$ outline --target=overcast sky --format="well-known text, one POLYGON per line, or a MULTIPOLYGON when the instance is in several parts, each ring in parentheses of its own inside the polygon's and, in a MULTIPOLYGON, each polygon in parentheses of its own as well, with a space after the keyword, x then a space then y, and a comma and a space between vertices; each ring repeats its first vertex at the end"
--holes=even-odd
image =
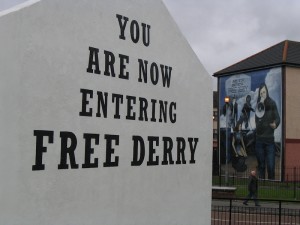
POLYGON ((212 74, 280 42, 287 39, 296 41, 300 41, 300 0, 184 0, 163 0, 172 15, 195 52, 209 73, 212 74))
MULTIPOLYGON (((216 72, 284 40, 289 40, 300 41, 300 0, 163 0, 166 6, 194 51, 210 75, 216 72)), ((16 4, 24 2, 26 0, 0 0, 0 10, 3 10, 16 4)))

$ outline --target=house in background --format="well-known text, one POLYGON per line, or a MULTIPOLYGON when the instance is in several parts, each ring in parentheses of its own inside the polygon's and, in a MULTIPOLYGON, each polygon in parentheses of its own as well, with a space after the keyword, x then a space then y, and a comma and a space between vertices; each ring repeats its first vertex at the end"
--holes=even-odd
POLYGON ((213 111, 219 112, 217 124, 219 131, 215 131, 219 134, 219 150, 220 162, 222 162, 222 155, 227 158, 230 162, 233 160, 232 149, 224 156, 224 134, 224 130, 228 130, 230 134, 225 137, 230 144, 233 136, 234 128, 237 124, 242 124, 242 131, 246 141, 248 155, 247 160, 248 168, 258 168, 261 178, 280 180, 291 180, 295 179, 293 175, 295 168, 299 168, 300 154, 300 51, 300 42, 285 40, 222 70, 213 74, 218 80, 218 97, 219 101, 217 109, 213 111), (272 176, 272 170, 269 165, 265 165, 265 172, 261 170, 262 163, 259 165, 256 155, 255 144, 257 135, 261 133, 261 125, 268 116, 271 109, 266 102, 262 101, 262 89, 267 90, 267 94, 270 98, 275 106, 279 116, 279 121, 276 122, 274 134, 275 152, 275 175, 272 176), (231 102, 227 103, 224 102, 225 97, 229 97, 231 102), (248 105, 248 111, 246 114, 245 105, 248 105), (261 86, 263 84, 265 85, 265 89, 261 86))
POLYGON ((218 175, 219 173, 219 159, 218 137, 219 139, 218 130, 218 114, 219 116, 218 109, 218 93, 219 92, 215 91, 213 93, 213 163, 212 161, 213 169, 213 175, 218 175))

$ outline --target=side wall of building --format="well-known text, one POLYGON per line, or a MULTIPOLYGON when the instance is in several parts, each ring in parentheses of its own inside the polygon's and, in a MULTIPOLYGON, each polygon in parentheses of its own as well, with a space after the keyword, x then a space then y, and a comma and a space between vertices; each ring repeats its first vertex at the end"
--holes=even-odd
POLYGON ((285 134, 286 134, 285 156, 285 160, 286 176, 292 172, 294 167, 299 166, 300 152, 300 103, 299 105, 300 99, 299 91, 300 75, 300 68, 295 68, 287 67, 286 70, 286 86, 285 90, 286 100, 285 106, 286 112, 285 111, 286 119, 286 130, 285 134))

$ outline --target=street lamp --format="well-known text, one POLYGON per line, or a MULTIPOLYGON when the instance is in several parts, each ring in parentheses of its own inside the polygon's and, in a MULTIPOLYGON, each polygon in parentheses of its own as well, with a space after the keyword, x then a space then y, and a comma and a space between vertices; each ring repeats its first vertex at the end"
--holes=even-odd
POLYGON ((227 103, 227 105, 230 101, 230 97, 226 96, 224 99, 225 103, 227 103))
POLYGON ((229 115, 228 108, 230 100, 230 97, 226 96, 224 99, 226 106, 226 157, 225 155, 226 159, 225 175, 225 184, 228 185, 228 113, 229 115))

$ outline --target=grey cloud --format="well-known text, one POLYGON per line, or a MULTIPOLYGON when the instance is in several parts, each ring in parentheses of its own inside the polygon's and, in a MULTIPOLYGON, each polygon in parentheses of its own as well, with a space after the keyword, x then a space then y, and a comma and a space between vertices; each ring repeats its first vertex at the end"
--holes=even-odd
POLYGON ((300 19, 300 2, 296 0, 285 1, 281 0, 230 0, 224 1, 210 0, 189 0, 185 1, 177 0, 163 0, 170 12, 202 63, 203 63, 209 73, 212 74, 217 71, 244 59, 277 43, 286 39, 300 41, 300 31, 297 24, 300 19))

